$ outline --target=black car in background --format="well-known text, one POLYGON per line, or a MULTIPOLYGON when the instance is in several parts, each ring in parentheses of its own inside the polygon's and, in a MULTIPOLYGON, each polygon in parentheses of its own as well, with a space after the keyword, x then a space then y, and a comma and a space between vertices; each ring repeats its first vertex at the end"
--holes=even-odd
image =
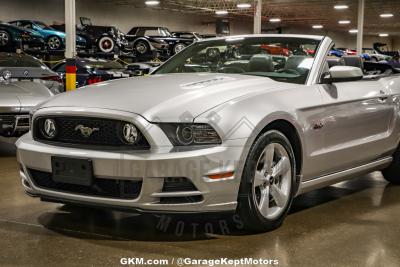
POLYGON ((202 39, 202 38, 200 34, 196 32, 178 31, 176 32, 172 32, 172 35, 175 37, 180 38, 191 39, 194 41, 192 42, 197 41, 202 39))
POLYGON ((186 38, 174 37, 166 27, 134 27, 127 33, 126 37, 130 44, 134 47, 138 54, 143 55, 148 53, 151 51, 156 51, 168 55, 177 53, 184 49, 187 46, 193 43, 193 38, 186 38))
MULTIPOLYGON (((117 62, 103 59, 89 58, 78 58, 76 61, 77 72, 76 75, 76 87, 81 87, 87 85, 94 84, 99 82, 121 78, 125 78, 130 77, 135 75, 133 70, 129 70, 121 64, 117 62)), ((52 67, 54 71, 60 74, 65 84, 66 62, 64 61, 52 67)))
POLYGON ((125 52, 129 52, 132 50, 126 38, 124 33, 114 26, 100 26, 92 24, 91 19, 83 17, 80 17, 81 26, 78 27, 77 32, 78 34, 86 39, 89 44, 89 46, 97 48, 101 52, 105 53, 118 52, 120 51, 125 52))
POLYGON ((28 29, 22 28, 6 23, 0 21, 0 51, 9 52, 14 51, 17 49, 24 49, 22 50, 31 49, 36 49, 41 50, 45 48, 45 42, 43 36, 33 31, 28 29))
MULTIPOLYGON (((106 53, 112 53, 125 52, 127 53, 133 51, 125 37, 125 34, 118 29, 117 27, 113 26, 101 26, 93 25, 90 18, 80 17, 80 25, 77 26, 76 31, 77 35, 82 36, 86 41, 86 48, 90 50, 92 49, 99 52, 106 53)), ((60 24, 56 25, 52 25, 51 27, 61 31, 65 31, 65 24, 60 24)))

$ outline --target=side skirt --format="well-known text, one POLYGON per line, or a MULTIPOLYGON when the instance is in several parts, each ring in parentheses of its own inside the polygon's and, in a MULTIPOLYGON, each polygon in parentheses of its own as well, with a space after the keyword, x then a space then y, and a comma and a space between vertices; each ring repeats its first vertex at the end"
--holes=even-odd
POLYGON ((299 189, 297 195, 320 188, 328 186, 336 183, 354 178, 362 174, 371 172, 380 169, 387 167, 392 161, 392 157, 386 157, 366 164, 349 169, 342 171, 318 177, 314 179, 303 182, 300 184, 299 189))

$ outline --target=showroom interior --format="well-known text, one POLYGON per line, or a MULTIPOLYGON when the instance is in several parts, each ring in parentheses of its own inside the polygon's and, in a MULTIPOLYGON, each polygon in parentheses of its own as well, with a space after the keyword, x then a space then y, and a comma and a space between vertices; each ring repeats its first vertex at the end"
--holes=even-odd
MULTIPOLYGON (((394 164, 400 162, 397 146, 400 117, 400 0, 39 0, 1 0, 0 5, 0 179, 0 266, 234 266, 398 266, 400 262, 400 188, 393 176, 394 164), (291 177, 287 201, 278 220, 260 227, 250 224, 256 220, 240 204, 246 187, 242 184, 253 153, 267 153, 268 146, 261 152, 256 152, 259 138, 273 130, 282 134, 271 158, 277 167, 278 157, 289 159, 291 177), (294 114, 285 124, 283 117, 260 128, 254 122, 261 112, 279 106, 294 114), (247 57, 241 48, 256 44, 252 37, 271 40, 247 57), (306 70, 285 71, 291 57, 302 59, 306 70), (182 68, 176 66, 190 53, 197 53, 206 58, 203 65, 197 63, 197 55, 187 59, 182 68), (118 180, 112 175, 130 172, 142 176, 118 180), (263 94, 260 86, 272 87, 265 98, 266 108, 259 102, 263 94), (70 184, 64 180, 72 174, 79 177, 70 184), (160 175, 171 169, 180 175, 160 175), (203 183, 191 180, 199 172, 203 183), (353 161, 354 165, 340 165, 340 161, 353 161), (48 182, 31 181, 34 175, 48 182), (82 170, 67 172, 78 164, 82 170), (235 57, 234 63, 225 62, 229 56, 235 57), (326 179, 318 184, 311 177, 326 179), (307 92, 307 87, 315 89, 317 93, 307 92), (113 134, 118 135, 119 140, 109 139, 113 134), (204 167, 199 159, 208 158, 204 167), (218 93, 210 93, 207 88, 215 89, 218 93), (146 183, 146 178, 158 182, 146 183), (109 132, 100 136, 104 128, 109 132), (248 69, 237 68, 248 64, 248 69), (326 173, 317 172, 326 167, 326 173)), ((272 190, 269 197, 279 211, 280 205, 272 190)), ((268 179, 269 186, 282 181, 271 174, 268 179)), ((277 111, 269 116, 279 118, 284 112, 277 111)))

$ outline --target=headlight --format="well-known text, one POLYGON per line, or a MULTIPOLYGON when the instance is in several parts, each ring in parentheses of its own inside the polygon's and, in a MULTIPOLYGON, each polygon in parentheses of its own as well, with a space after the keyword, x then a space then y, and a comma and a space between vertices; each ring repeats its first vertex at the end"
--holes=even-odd
POLYGON ((202 145, 221 144, 221 139, 216 131, 210 125, 206 124, 197 124, 175 123, 160 123, 159 125, 174 146, 202 145))
POLYGON ((6 81, 7 81, 11 78, 12 74, 11 71, 7 70, 4 70, 2 74, 3 79, 6 81))

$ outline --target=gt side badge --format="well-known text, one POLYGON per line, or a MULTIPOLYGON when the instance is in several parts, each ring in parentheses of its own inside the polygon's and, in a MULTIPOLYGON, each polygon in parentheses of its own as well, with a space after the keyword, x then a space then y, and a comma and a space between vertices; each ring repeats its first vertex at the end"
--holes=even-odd
POLYGON ((313 129, 316 130, 320 129, 325 125, 321 122, 318 122, 313 124, 313 129))

